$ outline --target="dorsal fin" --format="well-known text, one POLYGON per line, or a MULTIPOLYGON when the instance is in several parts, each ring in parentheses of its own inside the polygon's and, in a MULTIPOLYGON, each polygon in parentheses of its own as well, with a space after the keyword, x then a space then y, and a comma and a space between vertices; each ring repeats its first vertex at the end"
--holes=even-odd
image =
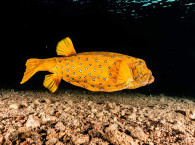
POLYGON ((57 53, 57 55, 61 55, 68 56, 74 54, 76 54, 76 52, 74 48, 73 44, 70 38, 68 37, 65 38, 59 42, 58 42, 56 51, 57 53))
POLYGON ((130 69, 126 60, 122 60, 120 63, 119 70, 117 78, 117 84, 124 83, 128 83, 126 84, 131 83, 129 82, 134 79, 133 78, 132 70, 130 69))

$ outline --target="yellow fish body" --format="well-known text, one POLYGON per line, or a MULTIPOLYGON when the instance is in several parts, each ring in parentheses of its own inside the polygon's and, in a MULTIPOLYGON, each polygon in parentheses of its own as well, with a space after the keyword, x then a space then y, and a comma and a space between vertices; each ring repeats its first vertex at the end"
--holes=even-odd
POLYGON ((52 73, 45 76, 45 79, 43 85, 47 88, 52 92, 56 91, 61 80, 62 79, 67 82, 80 87, 87 89, 91 91, 99 91, 110 92, 117 91, 125 89, 133 89, 150 84, 154 81, 154 77, 152 76, 152 72, 148 69, 144 60, 129 56, 117 53, 107 52, 90 52, 76 53, 74 47, 70 38, 66 36, 66 38, 60 41, 57 46, 57 54, 64 57, 57 57, 45 59, 40 59, 32 58, 27 60, 26 65, 26 70, 23 77, 22 81, 20 83, 22 84, 30 79, 36 72, 41 71, 48 71, 52 73))

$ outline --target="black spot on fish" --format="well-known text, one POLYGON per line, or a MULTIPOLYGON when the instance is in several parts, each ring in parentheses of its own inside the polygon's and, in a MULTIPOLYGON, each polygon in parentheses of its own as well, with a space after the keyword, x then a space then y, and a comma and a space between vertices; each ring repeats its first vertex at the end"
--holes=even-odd
POLYGON ((86 62, 88 59, 89 58, 86 58, 86 62))
POLYGON ((66 77, 69 77, 69 75, 66 75, 66 77))

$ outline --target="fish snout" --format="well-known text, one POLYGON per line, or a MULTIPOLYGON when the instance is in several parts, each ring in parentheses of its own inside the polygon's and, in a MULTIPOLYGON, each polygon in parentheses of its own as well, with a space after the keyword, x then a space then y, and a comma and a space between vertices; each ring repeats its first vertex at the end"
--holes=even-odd
POLYGON ((153 75, 151 75, 148 81, 148 85, 154 82, 155 79, 153 75))

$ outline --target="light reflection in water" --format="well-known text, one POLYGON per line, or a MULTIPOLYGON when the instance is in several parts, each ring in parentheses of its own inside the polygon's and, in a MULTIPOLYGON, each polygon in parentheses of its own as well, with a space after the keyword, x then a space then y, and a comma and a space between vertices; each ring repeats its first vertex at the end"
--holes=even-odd
POLYGON ((180 14, 180 18, 184 19, 187 16, 194 14, 195 10, 195 0, 72 0, 68 2, 69 1, 62 1, 59 3, 55 0, 43 0, 41 1, 37 0, 33 0, 41 3, 51 5, 60 5, 64 3, 70 3, 74 4, 70 6, 77 6, 81 7, 85 9, 91 7, 91 5, 94 9, 94 4, 96 7, 96 4, 100 6, 106 11, 110 13, 121 15, 125 17, 126 18, 132 18, 136 19, 141 18, 148 16, 153 13, 163 10, 165 11, 173 8, 177 10, 180 14))
POLYGON ((108 5, 108 11, 114 13, 119 14, 123 14, 127 16, 127 15, 135 19, 145 17, 156 11, 158 11, 158 9, 163 9, 165 10, 174 7, 179 8, 177 9, 181 10, 180 14, 181 14, 180 18, 185 18, 185 16, 189 13, 193 13, 195 10, 195 1, 193 0, 109 0, 108 5))

